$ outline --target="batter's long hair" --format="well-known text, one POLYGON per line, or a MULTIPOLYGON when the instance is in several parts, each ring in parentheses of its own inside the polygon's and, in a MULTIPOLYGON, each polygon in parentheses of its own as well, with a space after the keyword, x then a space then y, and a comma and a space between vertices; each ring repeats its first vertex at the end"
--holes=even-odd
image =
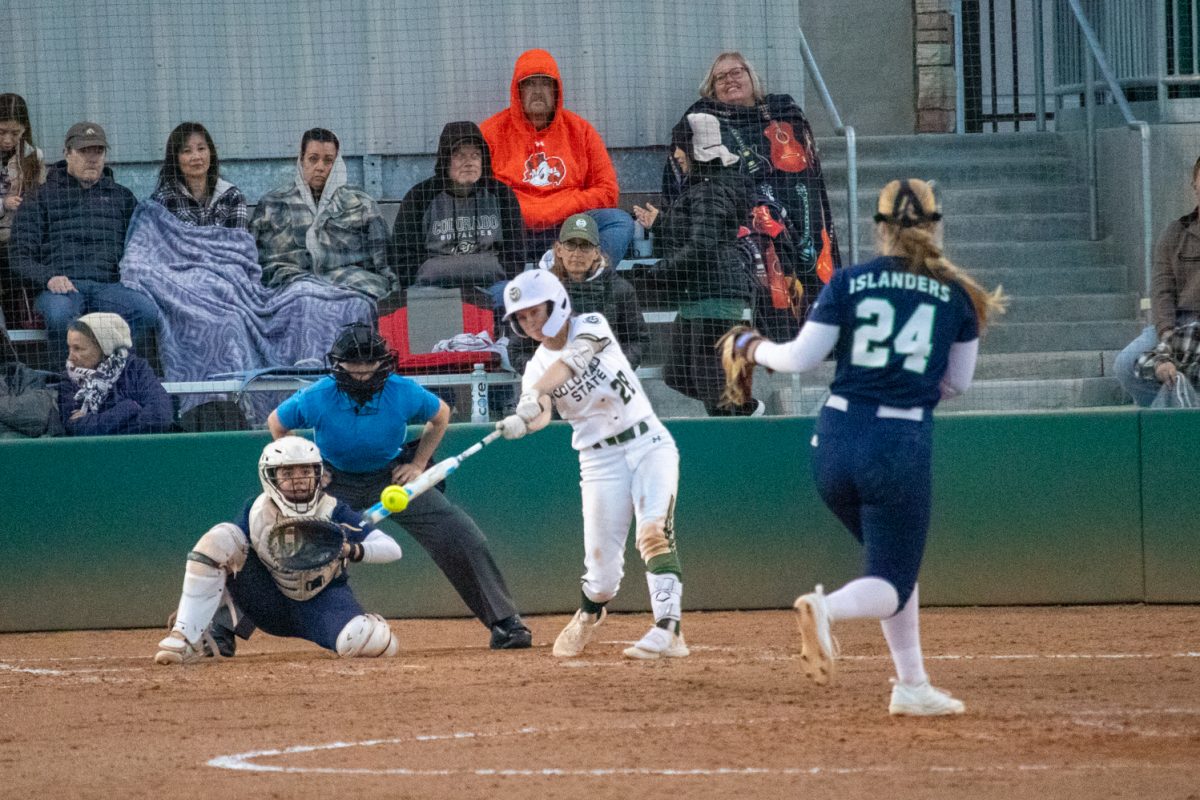
MULTIPOLYGON (((14 151, 17 175, 13 191, 26 196, 30 195, 38 188, 44 165, 38 155, 34 141, 27 104, 21 95, 13 93, 0 94, 0 121, 14 121, 25 129, 14 151), (27 145, 29 152, 25 153, 27 145)), ((0 169, 5 168, 4 164, 0 161, 0 169)))
POLYGON ((1000 285, 990 293, 964 270, 946 258, 942 248, 940 208, 930 183, 915 179, 891 181, 881 192, 876 215, 876 244, 879 254, 898 257, 905 261, 909 272, 930 277, 942 283, 957 283, 966 291, 975 309, 980 330, 987 326, 990 316, 1003 314, 1006 310, 1008 299, 1000 285))

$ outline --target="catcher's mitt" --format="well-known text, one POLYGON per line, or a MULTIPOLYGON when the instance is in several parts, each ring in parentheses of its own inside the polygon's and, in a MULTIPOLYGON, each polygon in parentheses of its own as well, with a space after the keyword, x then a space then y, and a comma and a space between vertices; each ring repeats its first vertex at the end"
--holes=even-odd
POLYGON ((345 539, 341 526, 326 520, 308 517, 294 518, 283 518, 271 529, 266 538, 266 546, 269 557, 280 569, 298 572, 320 568, 340 557, 345 539))
POLYGON ((726 384, 721 395, 719 406, 727 408, 741 406, 747 403, 751 398, 754 363, 747 354, 752 344, 764 338, 753 328, 743 325, 736 325, 724 334, 717 342, 715 346, 719 354, 726 379, 726 384))

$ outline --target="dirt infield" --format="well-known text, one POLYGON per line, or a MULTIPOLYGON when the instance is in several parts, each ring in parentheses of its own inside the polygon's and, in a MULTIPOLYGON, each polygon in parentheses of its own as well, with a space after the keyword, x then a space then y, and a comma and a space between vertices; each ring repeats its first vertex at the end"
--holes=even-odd
POLYGON ((619 650, 644 632, 646 616, 613 616, 581 660, 554 660, 548 646, 567 617, 533 617, 534 651, 490 652, 482 626, 465 620, 393 620, 403 651, 394 659, 340 661, 305 643, 257 635, 231 660, 177 668, 156 667, 151 658, 161 630, 0 635, 0 695, 5 723, 0 734, 0 797, 27 797, 528 798, 731 797, 928 798, 1200 798, 1200 607, 1109 606, 1057 608, 931 609, 923 613, 924 644, 933 681, 967 702, 961 719, 893 720, 886 711, 891 671, 877 623, 838 625, 843 652, 836 684, 822 689, 805 683, 797 664, 798 639, 789 611, 692 614, 686 619, 691 658, 640 664, 622 658, 619 650))

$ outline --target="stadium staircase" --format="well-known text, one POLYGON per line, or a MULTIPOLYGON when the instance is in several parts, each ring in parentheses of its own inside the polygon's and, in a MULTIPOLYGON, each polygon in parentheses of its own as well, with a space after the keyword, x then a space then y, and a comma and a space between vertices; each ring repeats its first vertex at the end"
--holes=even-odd
MULTIPOLYGON (((983 339, 975 383, 968 393, 941 406, 944 411, 1000 411, 1104 407, 1129 404, 1112 374, 1113 357, 1142 329, 1136 318, 1137 292, 1126 277, 1139 271, 1115 260, 1109 241, 1089 241, 1084 164, 1077 163, 1064 140, 1053 132, 965 136, 941 135, 866 137, 858 139, 860 260, 873 254, 872 217, 879 188, 894 177, 914 177, 936 180, 945 213, 947 254, 990 288, 1001 283, 1011 298, 1009 313, 983 339)), ((756 394, 774 414, 815 414, 834 371, 831 362, 804 376, 756 375, 756 394)), ((823 167, 846 255, 846 172, 844 139, 820 141, 823 167)), ((703 416, 702 405, 665 387, 652 359, 642 379, 661 416, 703 416)))

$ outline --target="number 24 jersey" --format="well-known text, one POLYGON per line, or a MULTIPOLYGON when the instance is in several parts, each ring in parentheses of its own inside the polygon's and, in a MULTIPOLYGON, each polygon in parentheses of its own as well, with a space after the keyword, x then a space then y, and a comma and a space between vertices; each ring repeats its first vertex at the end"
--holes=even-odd
POLYGON ((934 407, 940 399, 940 382, 946 370, 951 345, 979 338, 975 310, 965 290, 955 282, 945 283, 909 272, 901 258, 881 257, 864 264, 836 272, 810 312, 808 321, 838 326, 839 334, 835 350, 837 366, 830 392, 856 402, 905 407, 934 407))

